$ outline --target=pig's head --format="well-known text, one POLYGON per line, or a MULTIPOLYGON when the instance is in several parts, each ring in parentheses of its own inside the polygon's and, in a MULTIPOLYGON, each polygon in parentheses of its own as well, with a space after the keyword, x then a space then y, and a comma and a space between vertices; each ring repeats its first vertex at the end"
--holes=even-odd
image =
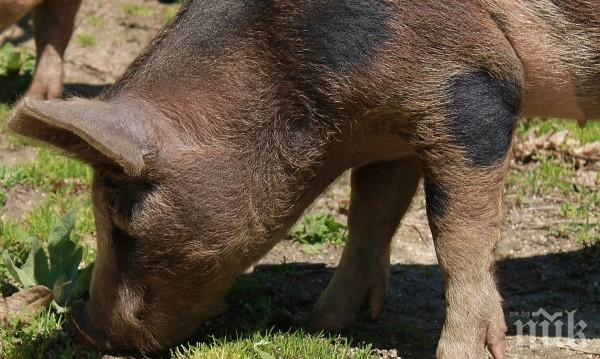
POLYGON ((258 229, 251 213, 244 191, 244 176, 238 171, 237 162, 219 151, 186 146, 163 121, 157 120, 160 116, 138 102, 120 99, 109 103, 85 100, 57 101, 25 101, 18 106, 8 126, 18 133, 46 142, 92 165, 94 172, 92 195, 97 233, 97 254, 88 303, 74 311, 75 324, 84 336, 97 346, 109 349, 134 348, 150 350, 166 347, 186 337, 201 321, 219 313, 222 299, 237 273, 251 262, 247 257, 248 249, 243 238, 258 229))

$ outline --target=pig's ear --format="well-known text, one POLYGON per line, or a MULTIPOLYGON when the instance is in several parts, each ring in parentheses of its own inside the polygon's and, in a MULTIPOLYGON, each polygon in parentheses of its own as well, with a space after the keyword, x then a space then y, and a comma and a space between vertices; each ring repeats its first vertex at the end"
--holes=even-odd
POLYGON ((127 175, 136 176, 142 172, 144 167, 142 146, 144 142, 142 129, 132 127, 130 119, 133 115, 131 109, 124 109, 121 105, 96 101, 79 99, 67 101, 46 101, 25 99, 16 108, 13 116, 8 123, 10 129, 22 135, 43 141, 65 150, 79 158, 92 164, 102 164, 107 162, 122 168, 127 175))

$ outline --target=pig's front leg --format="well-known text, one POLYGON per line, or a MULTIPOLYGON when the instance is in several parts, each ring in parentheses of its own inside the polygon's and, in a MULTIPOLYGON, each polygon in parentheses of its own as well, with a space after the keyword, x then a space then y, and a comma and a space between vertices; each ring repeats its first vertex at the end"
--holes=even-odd
POLYGON ((338 330, 349 324, 356 313, 364 303, 368 303, 372 317, 377 317, 382 309, 388 285, 390 265, 390 241, 401 219, 408 208, 421 176, 421 165, 415 158, 407 158, 399 161, 372 164, 353 170, 351 180, 352 189, 349 216, 349 239, 345 247, 338 267, 333 278, 317 303, 311 316, 310 325, 315 328, 338 330))
POLYGON ((504 358, 506 325, 501 304, 501 297, 496 287, 494 275, 494 251, 500 237, 500 226, 502 219, 502 202, 503 182, 508 166, 513 131, 520 107, 520 91, 516 80, 511 81, 488 73, 477 72, 459 76, 450 82, 452 92, 444 96, 453 98, 448 111, 430 122, 431 147, 427 151, 424 161, 427 210, 438 259, 445 280, 446 318, 437 351, 437 359, 479 359, 483 357, 486 345, 496 359, 504 358))
POLYGON ((446 317, 437 352, 437 359, 482 359, 486 344, 496 359, 504 358, 504 337, 506 329, 500 296, 496 288, 493 271, 494 259, 494 249, 499 239, 499 225, 501 217, 502 170, 498 169, 483 173, 469 172, 462 169, 453 169, 462 179, 457 181, 441 178, 427 177, 425 184, 428 210, 437 256, 445 278, 446 317))
POLYGON ((37 61, 36 68, 32 83, 26 96, 42 99, 52 99, 60 97, 63 91, 63 55, 73 32, 75 16, 82 0, 46 0, 34 10, 33 17, 36 47, 37 51, 37 61))

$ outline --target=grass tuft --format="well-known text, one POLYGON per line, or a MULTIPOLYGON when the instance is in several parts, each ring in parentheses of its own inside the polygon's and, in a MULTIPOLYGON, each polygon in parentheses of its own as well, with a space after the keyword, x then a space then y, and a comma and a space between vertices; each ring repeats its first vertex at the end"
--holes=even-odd
POLYGON ((97 42, 97 38, 95 36, 87 34, 78 34, 76 37, 78 43, 84 47, 92 47, 96 46, 97 42))
POLYGON ((285 359, 308 358, 331 359, 353 358, 358 359, 377 358, 369 346, 358 348, 353 348, 347 339, 340 337, 328 337, 321 335, 312 335, 299 331, 288 333, 277 332, 257 333, 245 338, 233 338, 214 339, 212 343, 205 343, 197 345, 179 347, 172 352, 172 359, 218 359, 222 358, 235 359, 285 359))
POLYGON ((318 214, 314 215, 309 215, 305 217, 298 223, 292 227, 290 234, 293 240, 301 244, 309 245, 322 244, 331 244, 338 245, 346 242, 348 235, 348 229, 346 225, 339 222, 330 214, 318 214))

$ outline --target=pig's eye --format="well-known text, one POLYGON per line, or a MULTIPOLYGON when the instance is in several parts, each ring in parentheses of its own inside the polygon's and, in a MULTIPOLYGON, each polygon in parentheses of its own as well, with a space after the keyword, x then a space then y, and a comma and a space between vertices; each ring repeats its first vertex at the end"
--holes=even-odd
POLYGON ((110 193, 108 198, 106 202, 108 207, 110 211, 113 215, 117 215, 127 220, 130 220, 133 214, 134 208, 137 201, 140 196, 136 195, 136 194, 119 191, 115 191, 110 193))
POLYGON ((104 187, 106 191, 106 203, 108 208, 112 214, 120 217, 128 221, 132 218, 136 205, 141 202, 148 192, 152 189, 152 185, 146 182, 138 182, 118 181, 107 176, 104 180, 104 187))

